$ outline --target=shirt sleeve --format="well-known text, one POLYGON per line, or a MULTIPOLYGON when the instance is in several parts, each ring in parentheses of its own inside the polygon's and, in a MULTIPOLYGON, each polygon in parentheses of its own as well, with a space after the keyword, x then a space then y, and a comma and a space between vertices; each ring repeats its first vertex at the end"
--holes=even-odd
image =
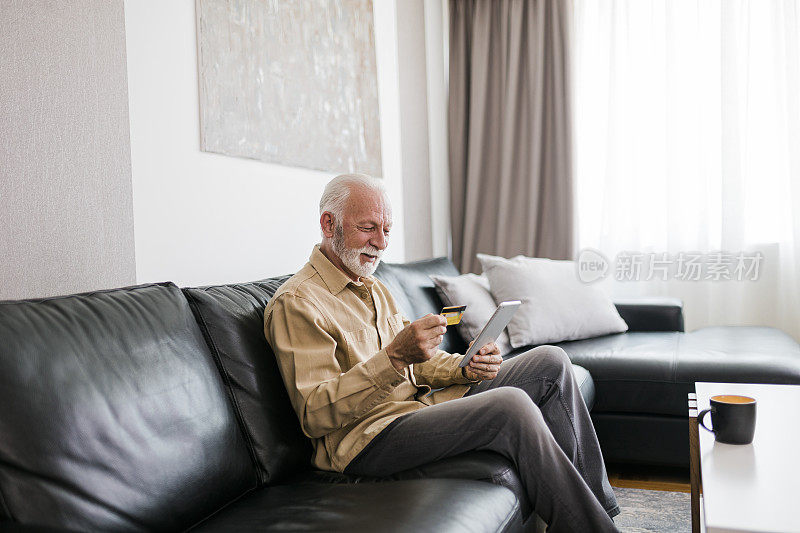
POLYGON ((464 354, 451 354, 440 349, 432 358, 423 363, 418 363, 413 365, 413 370, 416 381, 420 384, 425 384, 435 389, 455 384, 469 384, 478 382, 472 381, 465 377, 459 364, 464 354))
POLYGON ((283 380, 304 433, 310 438, 319 438, 356 420, 380 403, 405 379, 392 365, 384 349, 365 361, 361 362, 344 372, 336 358, 337 341, 331 333, 326 317, 313 302, 300 296, 284 293, 265 311, 264 324, 265 335, 274 352, 283 380))

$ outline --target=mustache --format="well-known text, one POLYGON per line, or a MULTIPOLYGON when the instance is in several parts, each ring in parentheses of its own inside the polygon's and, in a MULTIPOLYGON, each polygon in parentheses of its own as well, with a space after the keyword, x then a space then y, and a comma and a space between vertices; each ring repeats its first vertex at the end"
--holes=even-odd
POLYGON ((374 246, 370 245, 367 245, 361 248, 353 250, 358 253, 364 253, 375 256, 378 258, 382 257, 383 251, 374 246))

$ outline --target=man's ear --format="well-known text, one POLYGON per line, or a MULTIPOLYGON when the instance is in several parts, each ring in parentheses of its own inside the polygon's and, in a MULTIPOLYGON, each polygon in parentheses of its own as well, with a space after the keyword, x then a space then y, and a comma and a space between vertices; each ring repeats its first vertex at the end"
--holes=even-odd
POLYGON ((320 224, 322 232, 324 237, 328 238, 332 238, 334 234, 334 226, 335 222, 333 216, 330 212, 326 211, 321 214, 320 220, 320 224))

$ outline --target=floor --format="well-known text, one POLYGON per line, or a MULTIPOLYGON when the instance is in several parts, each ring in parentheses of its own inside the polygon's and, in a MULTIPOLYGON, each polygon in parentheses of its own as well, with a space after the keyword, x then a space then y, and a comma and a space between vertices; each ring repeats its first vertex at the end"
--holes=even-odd
POLYGON ((633 488, 651 490, 690 493, 689 469, 676 467, 660 467, 643 465, 615 464, 607 464, 607 469, 611 485, 620 488, 633 488))
POLYGON ((613 487, 621 512, 614 519, 615 524, 621 533, 689 533, 691 529, 691 516, 690 493, 678 492, 613 487))
POLYGON ((615 523, 622 533, 685 533, 691 530, 690 489, 689 468, 661 467, 612 463, 607 465, 608 474, 622 511, 615 519, 615 523))

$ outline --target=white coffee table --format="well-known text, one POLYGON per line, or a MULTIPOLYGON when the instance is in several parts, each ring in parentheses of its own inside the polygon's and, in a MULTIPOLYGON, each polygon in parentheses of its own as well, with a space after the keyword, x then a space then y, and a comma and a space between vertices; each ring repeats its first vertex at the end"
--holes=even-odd
MULTIPOLYGON (((692 403, 690 394, 690 444, 695 454, 692 461, 692 497, 697 499, 698 480, 702 488, 701 508, 702 520, 693 511, 693 530, 703 529, 709 533, 748 532, 800 532, 800 385, 776 385, 712 383, 698 382, 696 386, 696 411, 692 411, 692 403), (709 407, 709 398, 718 394, 738 394, 754 397, 757 402, 757 418, 754 442, 749 445, 730 445, 715 442, 713 434, 701 428, 697 430, 691 415, 709 407), (699 481, 695 472, 699 457, 699 481)), ((710 413, 705 418, 706 425, 711 426, 710 413)))

